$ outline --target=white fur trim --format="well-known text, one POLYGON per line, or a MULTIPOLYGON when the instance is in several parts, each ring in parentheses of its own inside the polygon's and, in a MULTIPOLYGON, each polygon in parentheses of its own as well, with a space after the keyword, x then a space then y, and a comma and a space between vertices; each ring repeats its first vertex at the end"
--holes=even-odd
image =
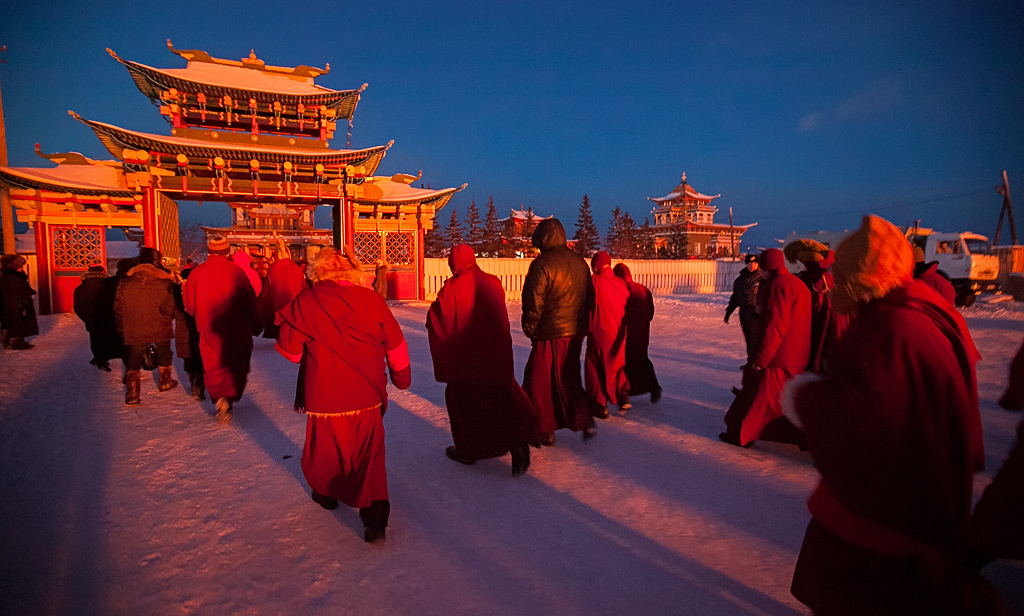
POLYGON ((819 375, 810 372, 806 372, 790 380, 784 387, 781 398, 781 405, 784 416, 799 429, 803 430, 803 425, 796 409, 796 399, 797 391, 805 385, 823 380, 819 375))

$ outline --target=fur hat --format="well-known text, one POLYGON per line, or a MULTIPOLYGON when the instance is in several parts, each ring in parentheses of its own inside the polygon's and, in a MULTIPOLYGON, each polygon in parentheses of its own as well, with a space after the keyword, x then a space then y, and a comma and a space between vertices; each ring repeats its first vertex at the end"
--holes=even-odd
POLYGON ((314 284, 325 281, 334 280, 347 280, 361 286, 364 280, 361 264, 350 247, 344 246, 342 252, 331 248, 324 248, 307 264, 306 275, 314 284))
POLYGON ((470 266, 476 263, 475 258, 475 254, 472 248, 468 244, 461 243, 452 248, 449 256, 448 263, 453 274, 457 273, 470 266))
POLYGON ((12 270, 19 270, 27 263, 26 259, 20 255, 16 254, 4 254, 0 259, 0 268, 12 270))
POLYGON ((602 268, 611 266, 612 261, 610 255, 605 251, 599 251, 593 255, 591 263, 592 268, 595 273, 602 269, 602 268))
POLYGON ((888 292, 905 284, 913 277, 914 261, 913 251, 905 236, 892 223, 874 215, 863 216, 861 228, 845 239, 836 249, 833 270, 836 286, 832 297, 837 310, 846 313, 854 311, 857 305, 885 296, 888 292))
POLYGON ((805 265, 816 262, 822 261, 830 251, 828 247, 823 244, 812 239, 797 239, 787 244, 783 249, 786 259, 791 263, 799 262, 805 265))
POLYGON ((758 257, 756 254, 750 253, 745 256, 744 261, 746 263, 756 262, 758 257))
POLYGON ((771 248, 763 251, 758 258, 758 262, 761 267, 768 271, 785 270, 785 257, 782 250, 775 248, 771 248))
POLYGON ((162 256, 159 250, 149 247, 143 247, 139 249, 138 263, 144 263, 157 266, 162 266, 162 256))
POLYGON ((230 250, 230 246, 227 240, 223 236, 215 235, 209 238, 207 246, 207 252, 211 255, 216 255, 227 256, 230 250))

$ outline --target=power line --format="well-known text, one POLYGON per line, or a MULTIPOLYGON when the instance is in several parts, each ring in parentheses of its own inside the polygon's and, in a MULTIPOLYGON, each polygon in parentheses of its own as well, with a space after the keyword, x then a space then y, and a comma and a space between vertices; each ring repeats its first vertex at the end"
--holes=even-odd
POLYGON ((964 193, 947 195, 921 200, 885 206, 873 207, 864 207, 852 210, 821 212, 820 211, 807 213, 776 215, 762 216, 758 216, 759 219, 779 220, 784 219, 816 217, 817 218, 837 216, 890 210, 931 203, 956 199, 977 195, 992 191, 991 187, 964 193))

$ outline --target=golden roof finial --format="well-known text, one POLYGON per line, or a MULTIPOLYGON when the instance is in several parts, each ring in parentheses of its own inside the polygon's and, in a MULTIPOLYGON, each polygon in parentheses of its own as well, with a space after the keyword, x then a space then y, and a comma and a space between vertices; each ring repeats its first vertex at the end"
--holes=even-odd
POLYGON ((681 181, 684 182, 686 181, 686 174, 687 173, 683 172, 681 177, 681 181))

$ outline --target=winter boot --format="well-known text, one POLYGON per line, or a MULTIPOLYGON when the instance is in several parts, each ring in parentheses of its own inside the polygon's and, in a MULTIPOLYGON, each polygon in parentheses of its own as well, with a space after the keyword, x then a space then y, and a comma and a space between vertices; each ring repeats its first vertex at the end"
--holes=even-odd
POLYGON ((188 373, 192 398, 197 401, 201 401, 206 400, 203 375, 200 371, 199 373, 188 373))
POLYGON ((6 349, 10 348, 10 339, 9 335, 8 330, 0 330, 0 343, 2 343, 2 347, 6 349))
POLYGON ((173 377, 173 368, 170 366, 159 366, 159 375, 158 390, 162 392, 172 389, 178 386, 178 382, 173 377))
POLYGON ((10 348, 14 350, 26 350, 34 348, 34 345, 29 343, 25 341, 23 337, 11 337, 9 341, 10 343, 10 348))
POLYGON ((582 432, 583 441, 588 442, 596 436, 596 423, 593 418, 590 418, 589 422, 582 432))
POLYGON ((622 396, 619 401, 619 408, 618 413, 621 415, 625 413, 633 407, 628 396, 622 396))
POLYGON ((445 451, 447 458, 465 465, 471 465, 475 463, 475 459, 466 455, 461 452, 454 446, 448 446, 445 451))
POLYGON ((125 378, 126 391, 125 398, 125 405, 137 405, 141 403, 140 395, 141 383, 140 371, 127 371, 125 378))
POLYGON ((217 415, 216 416, 218 423, 225 425, 230 424, 232 417, 232 402, 227 398, 219 398, 216 402, 217 415))
POLYGON ((368 543, 376 543, 385 539, 390 510, 390 504, 388 500, 373 500, 369 506, 360 508, 360 517, 364 525, 364 540, 368 543))
POLYGON ((512 472, 513 476, 518 477, 525 474, 530 465, 530 453, 528 444, 524 443, 515 446, 511 449, 512 465, 512 472))

